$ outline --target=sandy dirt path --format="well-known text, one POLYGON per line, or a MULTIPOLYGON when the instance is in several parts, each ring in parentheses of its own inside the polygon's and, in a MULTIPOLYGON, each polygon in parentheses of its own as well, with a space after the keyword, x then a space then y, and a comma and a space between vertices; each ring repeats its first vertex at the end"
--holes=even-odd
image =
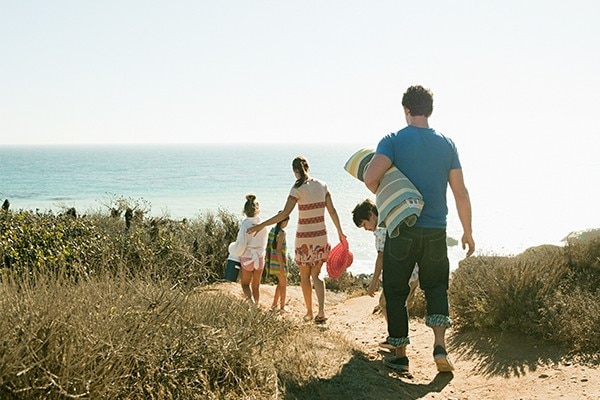
MULTIPOLYGON (((447 342, 448 350, 456 368, 453 373, 438 373, 432 355, 433 334, 420 319, 412 319, 410 323, 411 344, 407 351, 410 361, 411 376, 401 376, 383 366, 382 359, 391 355, 377 345, 386 338, 386 325, 382 314, 373 312, 379 298, 366 296, 348 298, 344 295, 327 291, 326 297, 326 312, 329 319, 321 329, 335 331, 350 342, 360 355, 350 366, 344 366, 338 381, 352 382, 359 379, 368 387, 369 399, 488 399, 492 400, 519 399, 600 399, 600 368, 597 363, 575 361, 568 358, 567 354, 558 347, 527 337, 500 333, 460 332, 448 331, 447 342)), ((290 286, 288 290, 288 312, 285 316, 300 322, 305 310, 300 287, 290 286)), ((306 391, 325 398, 353 399, 352 394, 339 389, 339 382, 335 391, 327 392, 327 382, 322 382, 322 387, 314 387, 306 391)), ((269 285, 261 285, 261 306, 267 308, 271 304, 274 287, 269 285)), ((236 290, 239 285, 230 285, 236 290)), ((313 293, 314 305, 317 300, 313 293)))

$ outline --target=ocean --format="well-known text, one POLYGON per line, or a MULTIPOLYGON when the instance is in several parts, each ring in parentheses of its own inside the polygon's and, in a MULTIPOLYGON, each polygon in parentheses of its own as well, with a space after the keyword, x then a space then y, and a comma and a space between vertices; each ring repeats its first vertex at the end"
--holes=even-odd
MULTIPOLYGON (((302 154, 309 160, 312 176, 327 183, 354 256, 354 262, 349 271, 355 274, 372 273, 376 254, 373 234, 358 228, 353 224, 351 211, 358 202, 373 196, 361 182, 349 175, 343 168, 348 157, 361 147, 373 147, 372 144, 347 144, 331 145, 309 144, 194 144, 190 145, 132 145, 0 146, 0 200, 9 199, 12 210, 22 209, 59 212, 74 206, 80 214, 98 210, 107 212, 111 199, 122 197, 136 201, 142 200, 151 207, 150 215, 181 219, 192 219, 206 212, 226 209, 243 218, 242 210, 246 193, 255 193, 261 205, 261 218, 269 218, 282 208, 295 179, 291 167, 292 158, 302 154)), ((498 194, 495 187, 489 185, 490 173, 479 167, 471 176, 463 162, 468 185, 472 197, 474 234, 479 254, 505 255, 518 253, 528 247, 545 243, 558 244, 570 231, 587 227, 598 227, 596 215, 569 214, 562 220, 551 214, 554 203, 536 199, 537 192, 526 195, 526 185, 512 201, 519 202, 519 207, 507 207, 507 196, 498 194), (529 210, 526 205, 537 201, 537 205, 529 210)), ((460 240, 462 231, 449 190, 448 236, 460 240)), ((448 249, 452 270, 465 255, 459 245, 448 249)), ((332 246, 338 242, 335 226, 327 216, 326 221, 332 246)), ((297 213, 294 209, 288 226, 289 237, 294 237, 297 213)), ((599 196, 596 188, 590 201, 599 196)))

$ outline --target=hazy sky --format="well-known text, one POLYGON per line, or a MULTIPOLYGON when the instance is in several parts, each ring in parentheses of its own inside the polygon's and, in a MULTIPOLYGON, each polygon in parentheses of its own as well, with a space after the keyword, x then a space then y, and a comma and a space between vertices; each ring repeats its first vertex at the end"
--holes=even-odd
POLYGON ((409 85, 420 84, 434 91, 434 111, 429 125, 455 139, 472 195, 477 225, 491 229, 496 214, 523 234, 533 226, 566 232, 573 227, 600 226, 600 124, 597 118, 600 101, 600 0, 441 0, 437 1, 277 0, 172 0, 166 1, 0 0, 0 145, 27 144, 261 142, 344 142, 375 145, 382 136, 405 126, 400 97, 409 85), (489 204, 497 204, 498 195, 506 199, 504 210, 488 210, 489 204))
POLYGON ((597 107, 600 103, 600 1, 509 0, 493 1, 361 1, 349 0, 255 1, 251 0, 185 1, 0 1, 0 144, 46 143, 178 143, 201 142, 377 142, 382 135, 405 126, 401 109, 402 92, 413 83, 433 89, 435 102, 430 125, 454 138, 464 153, 493 146, 494 151, 557 152, 570 148, 591 155, 589 143, 598 143, 597 107))

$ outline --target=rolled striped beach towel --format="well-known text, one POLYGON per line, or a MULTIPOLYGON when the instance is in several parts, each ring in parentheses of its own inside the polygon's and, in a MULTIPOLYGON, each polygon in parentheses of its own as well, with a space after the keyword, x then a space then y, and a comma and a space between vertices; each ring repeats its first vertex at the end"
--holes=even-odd
MULTIPOLYGON (((386 228, 387 232, 390 237, 396 237, 398 234, 398 228, 403 224, 409 226, 413 226, 420 215, 424 205, 424 202, 421 194, 408 178, 393 165, 384 175, 381 180, 376 195, 376 205, 379 213, 378 226, 386 228)), ((359 180, 364 181, 364 172, 365 168, 372 158, 374 154, 374 149, 368 148, 361 148, 349 158, 344 166, 346 171, 359 180)))
POLYGON ((344 167, 346 171, 356 178, 364 182, 363 176, 365 168, 375 154, 373 149, 369 148, 362 148, 353 154, 347 161, 344 167))

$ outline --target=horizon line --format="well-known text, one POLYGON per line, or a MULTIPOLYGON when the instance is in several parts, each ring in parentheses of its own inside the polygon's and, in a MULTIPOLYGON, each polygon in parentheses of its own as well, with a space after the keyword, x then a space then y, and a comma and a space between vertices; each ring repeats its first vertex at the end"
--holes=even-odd
POLYGON ((364 145, 364 142, 348 142, 340 143, 336 141, 276 141, 254 142, 250 141, 228 142, 203 142, 197 141, 199 142, 75 142, 77 143, 70 142, 48 143, 50 142, 28 143, 0 143, 0 147, 15 147, 38 146, 154 146, 158 145, 165 146, 196 145, 280 145, 309 144, 334 144, 339 145, 344 144, 353 145, 364 145))

